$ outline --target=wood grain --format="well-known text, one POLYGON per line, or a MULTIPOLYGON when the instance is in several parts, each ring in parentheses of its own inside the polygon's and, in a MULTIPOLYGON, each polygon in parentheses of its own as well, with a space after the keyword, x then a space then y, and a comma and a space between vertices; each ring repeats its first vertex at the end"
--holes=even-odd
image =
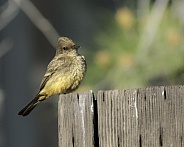
POLYGON ((93 103, 93 94, 90 92, 86 92, 88 93, 83 93, 79 95, 78 94, 74 94, 60 95, 59 101, 58 104, 58 127, 59 133, 58 131, 59 141, 59 147, 84 147, 89 146, 87 147, 92 147, 94 143, 93 139, 94 135, 93 118, 94 118, 93 103))
POLYGON ((59 101, 58 110, 59 141, 60 147, 107 147, 183 147, 184 145, 184 86, 161 86, 157 87, 153 87, 134 89, 120 90, 98 91, 96 98, 91 91, 80 94, 75 94, 61 95, 59 101))

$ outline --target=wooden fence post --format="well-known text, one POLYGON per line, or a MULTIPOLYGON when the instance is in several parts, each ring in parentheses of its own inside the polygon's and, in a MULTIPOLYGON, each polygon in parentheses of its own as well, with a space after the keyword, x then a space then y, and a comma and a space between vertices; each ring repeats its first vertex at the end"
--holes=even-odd
POLYGON ((88 92, 77 95, 77 94, 60 95, 58 109, 59 143, 59 147, 131 147, 183 147, 184 145, 184 86, 169 86, 167 87, 162 86, 158 87, 153 87, 136 89, 122 90, 99 91, 95 99, 92 92, 88 92))
POLYGON ((94 145, 93 136, 94 138, 94 130, 93 121, 94 117, 93 98, 93 93, 91 92, 86 92, 88 93, 76 94, 60 95, 59 101, 58 104, 58 125, 59 133, 58 131, 59 139, 59 147, 93 147, 94 145))

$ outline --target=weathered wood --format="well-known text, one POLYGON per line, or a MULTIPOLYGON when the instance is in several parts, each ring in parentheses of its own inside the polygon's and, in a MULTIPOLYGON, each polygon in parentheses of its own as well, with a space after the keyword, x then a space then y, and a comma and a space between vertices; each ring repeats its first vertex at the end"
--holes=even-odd
POLYGON ((130 90, 125 90, 103 91, 99 91, 97 96, 98 108, 99 130, 98 128, 99 134, 99 146, 102 147, 105 145, 108 147, 114 147, 123 146, 123 147, 128 145, 131 147, 138 146, 139 141, 138 124, 138 120, 137 91, 134 89, 130 90))
POLYGON ((60 95, 60 98, 58 104, 58 115, 59 143, 59 147, 74 147, 72 146, 79 147, 92 147, 94 142, 93 139, 94 135, 93 126, 93 96, 92 92, 87 92, 89 93, 83 93, 79 95, 77 94, 60 95))
POLYGON ((107 147, 183 147, 184 145, 184 86, 170 86, 166 87, 163 86, 159 87, 153 87, 137 89, 121 90, 99 91, 96 98, 94 98, 91 92, 79 94, 79 102, 76 94, 62 95, 59 101, 59 135, 60 147, 68 147, 72 146, 79 147, 90 147, 94 146, 107 147), (74 144, 73 146, 72 139, 74 137, 74 144), (83 105, 79 105, 81 100, 83 105), (85 109, 85 113, 80 111, 85 109), (98 123, 98 129, 96 128, 98 123), (94 143, 92 142, 94 137, 94 143), (94 122, 94 118, 96 118, 94 122))

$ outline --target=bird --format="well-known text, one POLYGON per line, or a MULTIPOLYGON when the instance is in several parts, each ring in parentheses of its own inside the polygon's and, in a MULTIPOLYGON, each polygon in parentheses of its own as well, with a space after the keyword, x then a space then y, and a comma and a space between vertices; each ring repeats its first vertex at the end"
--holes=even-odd
POLYGON ((50 97, 54 95, 61 94, 65 94, 70 93, 76 90, 85 76, 87 68, 85 57, 79 54, 78 50, 80 46, 78 46, 70 39, 66 37, 60 37, 57 44, 56 53, 54 57, 50 62, 47 67, 47 69, 41 82, 39 91, 35 97, 35 98, 30 101, 18 114, 19 115, 26 116, 39 104, 43 101, 50 97))

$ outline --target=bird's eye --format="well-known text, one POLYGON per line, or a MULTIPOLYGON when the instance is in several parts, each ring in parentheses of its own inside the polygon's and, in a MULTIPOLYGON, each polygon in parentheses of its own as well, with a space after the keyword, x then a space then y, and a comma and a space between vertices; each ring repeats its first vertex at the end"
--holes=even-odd
POLYGON ((67 50, 67 47, 63 47, 63 50, 67 50))

